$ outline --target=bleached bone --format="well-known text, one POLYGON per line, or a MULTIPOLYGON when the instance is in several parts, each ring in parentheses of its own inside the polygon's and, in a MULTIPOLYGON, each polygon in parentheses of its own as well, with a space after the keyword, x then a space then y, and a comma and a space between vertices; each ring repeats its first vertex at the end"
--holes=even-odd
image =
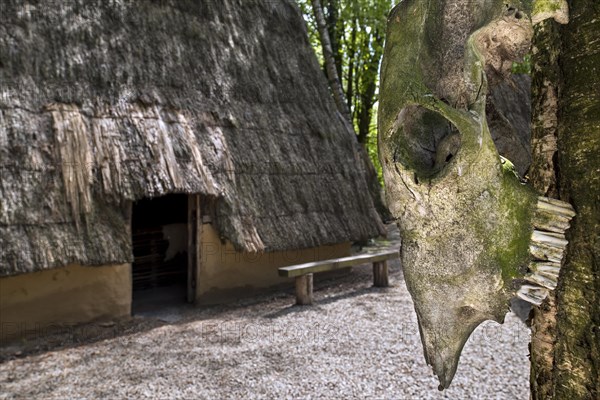
POLYGON ((532 234, 532 238, 531 239, 533 243, 542 243, 553 247, 562 248, 566 248, 568 242, 563 234, 557 233, 544 232, 536 230, 534 230, 532 234))
POLYGON ((518 290, 517 295, 518 297, 528 302, 537 306, 541 305, 544 299, 548 296, 549 292, 548 290, 542 287, 529 285, 524 285, 518 290))
POLYGON ((563 256, 564 248, 558 248, 540 243, 531 243, 529 247, 531 254, 535 259, 545 261, 549 261, 553 263, 561 263, 563 256))
MULTIPOLYGON (((573 210, 573 209, 572 205, 568 202, 563 201, 558 199, 542 196, 538 196, 538 200, 547 203, 558 206, 559 207, 571 210, 573 210)), ((575 213, 573 213, 574 217, 575 213)))
POLYGON ((549 276, 541 274, 528 274, 524 277, 526 281, 539 285, 548 289, 553 290, 556 288, 557 282, 556 278, 549 276))
POLYGON ((570 228, 570 221, 571 217, 568 217, 564 215, 555 213, 547 210, 537 209, 534 214, 532 220, 533 227, 539 230, 552 232, 559 233, 563 233, 570 228))
POLYGON ((557 278, 559 275, 561 267, 559 263, 539 262, 532 262, 529 266, 529 270, 534 274, 542 275, 547 276, 551 276, 557 278))
POLYGON ((538 197, 538 201, 537 206, 538 209, 545 210, 571 218, 575 216, 576 214, 574 210, 570 204, 557 200, 544 197, 538 197))

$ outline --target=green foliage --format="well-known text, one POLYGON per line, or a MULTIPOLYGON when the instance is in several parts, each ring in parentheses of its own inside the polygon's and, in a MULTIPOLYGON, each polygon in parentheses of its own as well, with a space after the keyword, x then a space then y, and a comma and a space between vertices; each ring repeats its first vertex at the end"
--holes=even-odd
MULTIPOLYGON (((395 0, 322 0, 325 15, 327 22, 337 67, 352 116, 354 126, 360 142, 365 145, 381 180, 381 167, 377 154, 377 137, 376 116, 379 91, 379 71, 383 50, 387 19, 387 15, 395 3, 395 0)), ((309 39, 321 64, 324 65, 323 55, 319 36, 312 9, 311 0, 297 0, 307 24, 309 39)))
POLYGON ((532 69, 531 60, 531 54, 527 54, 523 59, 523 61, 519 63, 520 62, 513 62, 512 67, 512 71, 510 71, 514 74, 524 74, 531 75, 531 67, 532 69))
POLYGON ((373 115, 370 122, 369 133, 363 145, 364 145, 376 171, 381 187, 384 187, 382 168, 381 164, 379 160, 378 152, 377 121, 377 116, 378 102, 374 104, 373 111, 373 115))

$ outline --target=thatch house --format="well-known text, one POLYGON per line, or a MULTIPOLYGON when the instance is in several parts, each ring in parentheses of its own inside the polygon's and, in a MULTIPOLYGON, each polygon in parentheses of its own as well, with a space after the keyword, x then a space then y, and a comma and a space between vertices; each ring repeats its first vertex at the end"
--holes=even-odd
POLYGON ((42 1, 2 0, 0 18, 0 315, 4 337, 55 322, 74 323, 131 314, 132 289, 171 283, 182 284, 189 301, 209 301, 222 290, 270 285, 278 282, 277 266, 349 254, 350 242, 376 236, 383 231, 357 160, 356 142, 337 113, 308 40, 301 14, 293 0, 104 1, 72 0, 53 4, 42 1))

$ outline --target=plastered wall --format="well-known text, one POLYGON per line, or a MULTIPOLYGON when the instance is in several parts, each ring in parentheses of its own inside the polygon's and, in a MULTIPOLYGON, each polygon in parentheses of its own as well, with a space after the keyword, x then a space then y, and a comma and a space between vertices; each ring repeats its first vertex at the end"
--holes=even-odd
POLYGON ((203 224, 201 236, 200 255, 200 263, 197 274, 196 299, 197 304, 206 304, 215 303, 238 296, 250 295, 253 290, 286 283, 294 284, 292 279, 279 277, 277 267, 296 264, 318 260, 341 257, 350 255, 351 242, 309 249, 267 253, 249 253, 236 251, 231 243, 221 241, 217 232, 210 224, 203 224))
MULTIPOLYGON (((44 335, 54 328, 64 325, 72 325, 105 319, 113 319, 130 316, 132 295, 131 264, 96 267, 85 267, 74 265, 10 277, 0 278, 0 344, 6 344, 25 336, 44 335)), ((277 267, 312 261, 346 256, 350 254, 350 242, 346 243, 309 249, 270 253, 248 253, 236 251, 229 242, 223 243, 210 224, 204 224, 201 235, 201 261, 197 273, 196 304, 209 304, 246 295, 251 295, 254 290, 285 283, 292 285, 294 280, 278 277, 277 267)))
POLYGON ((97 267, 85 267, 74 265, 10 277, 0 278, 0 339, 4 344, 20 337, 41 334, 58 325, 76 324, 101 319, 112 319, 131 315, 131 267, 129 263, 120 265, 97 267))

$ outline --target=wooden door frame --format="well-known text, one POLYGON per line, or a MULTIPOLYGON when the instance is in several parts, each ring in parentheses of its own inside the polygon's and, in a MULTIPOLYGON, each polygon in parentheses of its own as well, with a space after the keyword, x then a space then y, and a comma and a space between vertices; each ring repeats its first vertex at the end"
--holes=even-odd
POLYGON ((194 303, 196 298, 197 277, 197 273, 200 263, 200 248, 202 224, 201 220, 200 199, 200 195, 196 194, 190 194, 188 197, 188 218, 187 222, 188 228, 188 262, 187 268, 188 272, 187 277, 187 303, 194 303))

